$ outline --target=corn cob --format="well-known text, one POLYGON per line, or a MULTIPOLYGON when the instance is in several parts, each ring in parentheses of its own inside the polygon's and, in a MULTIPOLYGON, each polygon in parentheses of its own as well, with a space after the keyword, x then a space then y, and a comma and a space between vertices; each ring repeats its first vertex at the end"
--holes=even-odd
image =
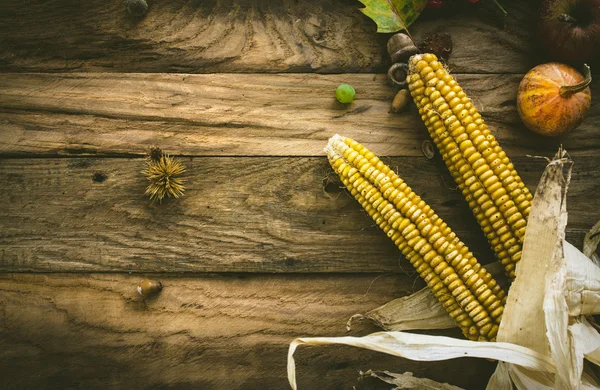
POLYGON ((351 139, 336 135, 330 139, 326 150, 331 165, 349 191, 378 225, 394 242, 428 285, 452 318, 454 318, 466 337, 473 340, 495 340, 504 307, 506 295, 487 271, 476 260, 466 246, 456 236, 442 219, 393 171, 362 145, 351 139))
POLYGON ((458 84, 432 53, 411 56, 407 80, 412 96, 431 137, 439 150, 448 168, 472 210, 500 262, 504 265, 507 275, 514 280, 516 265, 520 259, 527 218, 530 211, 532 196, 483 120, 476 108, 458 84))

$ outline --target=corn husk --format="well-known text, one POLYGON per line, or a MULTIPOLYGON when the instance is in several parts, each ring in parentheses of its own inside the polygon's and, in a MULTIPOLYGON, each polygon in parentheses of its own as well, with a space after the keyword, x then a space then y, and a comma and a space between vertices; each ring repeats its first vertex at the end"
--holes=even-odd
POLYGON ((396 386, 391 390, 463 390, 462 388, 444 383, 437 382, 430 379, 416 377, 410 372, 406 372, 402 374, 393 373, 388 371, 372 371, 370 370, 365 373, 361 373, 361 378, 368 377, 376 378, 384 382, 396 386))
MULTIPOLYGON (((392 331, 446 329, 458 327, 456 323, 448 314, 439 301, 433 294, 429 288, 425 287, 413 294, 403 297, 395 299, 383 305, 364 314, 355 314, 347 322, 347 329, 349 332, 356 321, 367 320, 385 330, 392 331)), ((504 274, 504 267, 498 262, 484 266, 499 283, 503 289, 507 290, 508 282, 504 274)))
POLYGON ((591 315, 600 314, 600 267, 590 258, 586 256, 571 244, 565 241, 564 246, 565 258, 569 259, 567 265, 567 288, 568 292, 567 301, 570 316, 587 315, 591 315))
POLYGON ((449 315, 432 293, 430 289, 426 287, 411 295, 396 299, 385 304, 364 314, 356 314, 351 317, 347 324, 347 331, 350 331, 353 323, 360 320, 368 320, 383 329, 389 331, 398 331, 420 329, 446 329, 456 327, 456 323, 449 315))
POLYGON ((595 253, 596 249, 600 242, 600 221, 598 221, 586 235, 584 241, 583 250, 583 254, 591 259, 596 265, 600 266, 600 257, 595 253))
POLYGON ((435 336, 416 334, 405 332, 378 332, 362 337, 324 337, 302 338, 295 339, 290 345, 288 353, 288 379, 293 390, 297 388, 295 377, 295 362, 293 355, 298 345, 320 345, 339 344, 357 347, 385 353, 395 356, 418 361, 437 361, 465 357, 487 358, 504 361, 534 370, 554 372, 556 367, 551 359, 530 349, 513 344, 498 342, 479 342, 440 336, 435 336))
MULTIPOLYGON (((498 366, 488 385, 488 389, 536 389, 593 389, 599 387, 593 375, 587 372, 589 366, 584 365, 585 358, 592 364, 600 365, 600 334, 584 316, 598 313, 600 306, 600 269, 593 260, 564 240, 567 219, 566 199, 572 164, 565 151, 560 151, 549 163, 537 188, 529 218, 523 248, 522 258, 517 268, 517 276, 510 289, 503 317, 496 342, 476 342, 445 337, 413 334, 401 331, 381 332, 362 337, 298 338, 291 343, 288 356, 288 378, 292 388, 296 390, 294 352, 300 344, 314 345, 341 344, 369 349, 413 360, 426 361, 444 360, 467 356, 498 360, 498 366)), ((408 314, 408 310, 420 305, 430 305, 434 296, 418 292, 416 297, 402 301, 400 305, 391 305, 378 308, 377 315, 367 313, 366 317, 388 329, 398 324, 406 330, 409 323, 413 330, 416 323, 426 328, 424 313, 420 314, 422 318, 412 318, 403 324, 400 316, 408 314), (384 322, 381 313, 387 314, 384 322), (397 309, 391 313, 390 307, 397 309)), ((596 236, 593 232, 586 241, 586 251, 598 244, 590 243, 596 236)))
MULTIPOLYGON (((430 288, 426 287, 410 295, 395 299, 375 309, 369 311, 364 314, 355 314, 347 322, 347 331, 351 330, 354 323, 358 321, 368 320, 382 329, 391 331, 448 329, 457 327, 456 322, 448 316, 444 308, 431 292, 430 288)), ((567 241, 564 241, 565 258, 571 259, 567 264, 567 304, 570 316, 589 315, 600 314, 600 268, 589 258, 567 241)), ((494 263, 484 266, 504 289, 508 290, 503 268, 500 263, 494 263)))

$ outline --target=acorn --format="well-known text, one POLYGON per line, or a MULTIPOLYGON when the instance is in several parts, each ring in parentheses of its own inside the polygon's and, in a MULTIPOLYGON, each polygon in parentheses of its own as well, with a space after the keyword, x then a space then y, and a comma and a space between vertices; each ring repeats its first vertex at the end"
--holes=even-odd
POLYGON ((161 282, 156 280, 145 279, 138 285, 137 290, 140 295, 145 298, 150 297, 159 293, 162 291, 163 287, 161 282))
POLYGON ((423 153, 426 158, 430 160, 434 158, 435 156, 434 148, 430 140, 424 140, 422 143, 421 148, 423 153))
POLYGON ((147 0, 126 0, 125 3, 128 12, 131 16, 138 17, 145 15, 148 9, 148 5, 146 1, 147 0))
POLYGON ((411 100, 411 96, 409 91, 406 89, 400 89, 395 96, 392 102, 392 111, 396 113, 398 113, 404 111, 408 105, 411 100))
POLYGON ((406 79, 409 71, 407 63, 394 63, 389 69, 387 75, 389 81, 393 85, 401 89, 406 89, 407 85, 406 79))
POLYGON ((406 77, 408 73, 408 68, 407 63, 410 57, 419 53, 419 49, 415 45, 412 39, 407 34, 401 33, 396 33, 387 41, 387 51, 391 58, 393 64, 388 71, 387 76, 391 84, 401 89, 406 88, 406 77))
POLYGON ((387 50, 390 56, 393 63, 403 62, 407 62, 411 56, 419 53, 419 49, 415 45, 413 41, 407 34, 403 33, 396 33, 388 40, 387 45, 387 50))

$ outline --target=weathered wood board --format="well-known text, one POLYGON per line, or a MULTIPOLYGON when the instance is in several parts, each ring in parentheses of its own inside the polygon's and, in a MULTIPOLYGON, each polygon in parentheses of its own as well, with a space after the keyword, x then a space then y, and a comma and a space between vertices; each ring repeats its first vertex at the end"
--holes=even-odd
MULTIPOLYGON (((297 336, 344 335, 346 322, 351 315, 368 310, 423 286, 406 275, 235 275, 207 275, 192 277, 172 275, 151 275, 162 280, 165 288, 156 299, 143 301, 135 291, 141 277, 110 274, 60 275, 1 274, 0 279, 0 388, 120 388, 285 389, 288 385, 285 377, 287 350, 290 341, 297 336)), ((494 369, 494 363, 479 359, 460 359, 444 362, 420 363, 347 347, 300 347, 297 353, 299 385, 306 389, 332 389, 351 388, 355 385, 359 370, 390 369, 448 382, 469 389, 480 389, 494 369), (448 376, 453 371, 461 374, 448 376)), ((353 335, 365 334, 377 328, 358 325, 353 335)), ((445 332, 456 338, 459 332, 445 332)))
MULTIPOLYGON (((4 130, 0 141, 0 155, 143 155, 151 145, 159 145, 170 153, 178 155, 307 156, 321 155, 328 138, 336 133, 355 138, 382 156, 422 156, 421 142, 429 138, 414 106, 401 115, 389 112, 394 92, 384 75, 362 74, 327 75, 301 74, 222 74, 200 75, 169 74, 71 73, 66 75, 46 74, 5 74, 0 76, 0 124, 4 130), (334 89, 342 82, 350 82, 357 89, 357 99, 350 107, 339 103, 334 99, 334 89)), ((522 75, 457 75, 458 80, 479 108, 509 156, 515 157, 533 153, 552 156, 561 143, 574 158, 580 155, 594 155, 600 146, 597 124, 600 120, 600 106, 594 105, 584 123, 575 132, 559 138, 547 138, 533 134, 522 125, 516 110, 516 93, 522 75)), ((599 80, 593 82, 592 88, 600 88, 599 80)))
MULTIPOLYGON (((15 159, 0 160, 0 198, 5 200, 0 212, 0 270, 5 271, 239 272, 399 272, 400 253, 362 209, 359 204, 340 188, 341 184, 331 172, 326 158, 272 157, 206 157, 184 159, 188 169, 186 195, 177 201, 151 205, 143 193, 147 182, 140 172, 144 166, 144 159, 87 158, 15 159)), ((484 263, 492 261, 485 239, 460 193, 449 188, 453 183, 443 167, 423 157, 405 157, 386 160, 434 209, 481 258, 484 263)), ((595 168, 596 158, 582 156, 577 163, 569 190, 569 238, 581 245, 582 236, 597 220, 592 201, 600 189, 599 171, 595 168)), ((545 159, 515 158, 515 163, 525 182, 533 189, 545 164, 545 159)))
MULTIPOLYGON (((385 72, 390 61, 385 45, 390 34, 376 34, 375 23, 359 12, 360 3, 352 1, 270 0, 257 2, 248 0, 220 1, 173 0, 166 2, 151 2, 148 14, 140 21, 128 16, 123 1, 89 0, 83 3, 76 0, 34 0, 25 6, 20 0, 3 0, 0 4, 0 71, 78 71, 207 73, 228 72, 310 72, 333 73, 356 72, 385 72)), ((464 73, 523 73, 538 62, 534 37, 536 6, 523 1, 503 1, 511 16, 502 21, 493 17, 492 13, 479 14, 466 8, 455 13, 445 12, 441 18, 422 18, 410 29, 418 42, 432 32, 442 31, 450 33, 454 39, 454 50, 450 65, 454 71, 464 73)))
MULTIPOLYGON (((438 157, 431 161, 422 156, 421 142, 429 138, 413 106, 403 114, 389 113, 393 92, 384 75, 390 60, 385 48, 389 34, 375 34, 375 24, 357 10, 360 2, 340 0, 321 2, 312 0, 150 1, 149 13, 141 20, 128 16, 122 0, 34 0, 30 2, 0 1, 0 271, 0 389, 77 388, 285 389, 288 342, 298 336, 343 336, 349 316, 364 312, 424 286, 398 251, 342 188, 321 152, 329 136, 338 133, 355 138, 381 156, 453 227, 484 264, 494 259, 471 213, 438 157), (143 156, 154 145, 182 158, 187 168, 185 197, 153 206, 144 195, 143 156), (134 290, 143 277, 159 278, 166 287, 158 297, 144 301, 134 290), (355 86, 358 99, 347 107, 334 101, 334 88, 344 81, 355 86)), ((551 156, 561 143, 576 161, 568 199, 568 239, 580 248, 584 234, 598 220, 600 106, 594 103, 585 124, 564 138, 546 139, 526 131, 517 115, 515 101, 517 85, 526 71, 544 60, 534 38, 537 3, 502 0, 510 16, 500 21, 482 5, 444 13, 443 17, 423 15, 410 29, 417 41, 434 32, 450 32, 455 45, 449 67, 479 109, 530 189, 535 187, 546 162, 525 155, 551 156)), ((474 359, 420 363, 346 347, 300 347, 297 356, 299 385, 304 389, 353 388, 360 370, 377 369, 412 373, 469 389, 483 389, 496 363, 474 359)), ((361 335, 378 330, 365 323, 350 334, 361 335)), ((451 329, 437 334, 462 337, 451 329)))

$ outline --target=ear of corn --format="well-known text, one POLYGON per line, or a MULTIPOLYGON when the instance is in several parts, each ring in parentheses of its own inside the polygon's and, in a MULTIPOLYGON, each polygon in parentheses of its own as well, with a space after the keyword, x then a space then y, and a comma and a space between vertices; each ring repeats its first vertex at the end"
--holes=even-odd
POLYGON ((407 79, 412 97, 427 128, 443 159, 478 221, 497 257, 504 266, 508 276, 514 280, 516 265, 520 259, 527 218, 530 211, 532 196, 515 170, 513 165, 489 130, 478 111, 462 89, 432 53, 414 55, 409 62, 410 71, 407 79))
POLYGON ((392 170, 370 151, 354 140, 336 135, 331 138, 326 149, 330 163, 350 192, 377 224, 398 247, 428 285, 450 315, 454 318, 466 337, 473 340, 494 340, 496 336, 504 308, 505 293, 487 271, 478 262, 466 246, 456 236, 442 219, 392 170))

